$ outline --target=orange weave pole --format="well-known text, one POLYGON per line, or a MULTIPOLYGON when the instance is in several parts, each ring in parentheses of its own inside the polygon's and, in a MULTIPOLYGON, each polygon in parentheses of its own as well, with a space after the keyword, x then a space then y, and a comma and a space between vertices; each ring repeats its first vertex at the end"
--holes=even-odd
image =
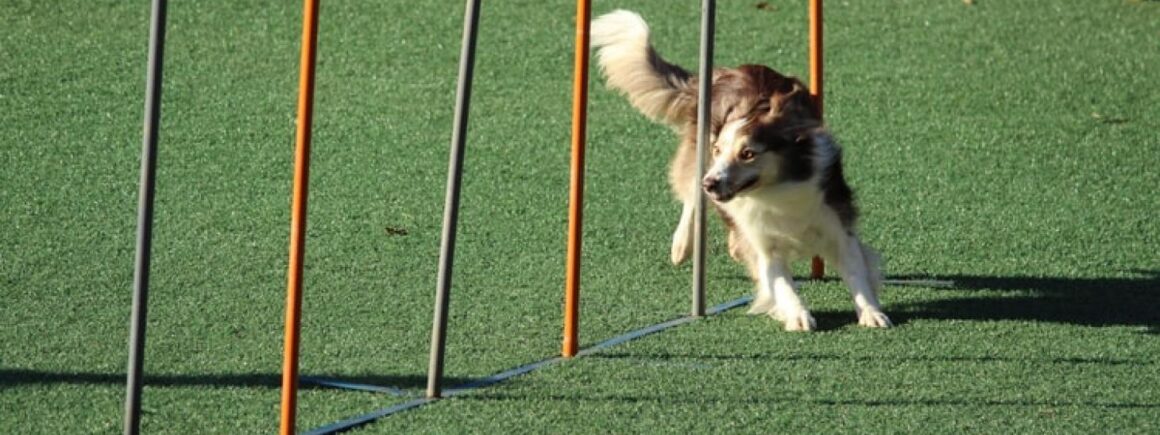
POLYGON ((302 267, 305 248, 306 215, 314 86, 317 32, 318 0, 304 0, 303 25, 301 48, 299 92, 297 113, 295 163, 293 181, 289 264, 284 349, 281 403, 281 416, 280 435, 292 435, 295 431, 298 378, 299 338, 302 291, 302 267))
POLYGON ((823 11, 822 0, 809 0, 809 61, 810 93, 818 107, 820 116, 823 106, 823 11))
MULTIPOLYGON (((809 22, 809 60, 810 92, 817 107, 819 116, 823 113, 823 23, 822 0, 809 0, 808 18, 809 22)), ((818 279, 823 277, 825 269, 823 260, 816 256, 812 259, 811 268, 811 278, 818 279)))
POLYGON ((577 354, 579 345, 579 312, 580 272, 584 178, 584 160, 586 137, 589 55, 589 34, 591 9, 589 0, 577 0, 572 123, 572 142, 568 233, 566 263, 566 273, 562 356, 571 358, 577 354))

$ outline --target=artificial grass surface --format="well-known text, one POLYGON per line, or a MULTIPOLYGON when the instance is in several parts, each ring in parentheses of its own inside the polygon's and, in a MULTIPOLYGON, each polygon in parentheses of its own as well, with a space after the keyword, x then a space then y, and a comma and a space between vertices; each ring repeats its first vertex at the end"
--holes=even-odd
MULTIPOLYGON (((364 432, 630 432, 811 430, 851 432, 1157 432, 1160 364, 1156 364, 1160 267, 1156 161, 1160 158, 1160 5, 1150 1, 1056 1, 978 1, 827 2, 827 119, 845 147, 848 176, 860 196, 864 237, 886 254, 890 277, 952 279, 954 288, 888 287, 882 298, 898 329, 872 332, 856 328, 845 290, 836 282, 804 282, 803 293, 824 330, 815 334, 787 334, 774 322, 735 311, 368 425, 364 432)), ((148 8, 146 2, 0 0, 0 164, 0 295, 0 433, 117 432, 121 424, 148 8)), ((298 4, 208 1, 171 3, 160 152, 143 428, 147 433, 267 433, 276 427, 299 17, 298 4)), ((394 385, 419 395, 424 377, 462 8, 461 2, 325 2, 322 11, 303 330, 302 372, 394 385)), ((567 2, 508 1, 484 4, 447 353, 450 386, 558 353, 567 181, 573 6, 567 2)), ((668 240, 679 209, 669 198, 663 176, 673 141, 670 132, 643 119, 593 75, 584 260, 582 345, 681 314, 688 306, 688 267, 668 266, 668 240)), ((763 62, 796 76, 805 73, 805 1, 719 1, 717 64, 763 62)), ((596 14, 622 7, 639 11, 650 21, 659 51, 679 64, 695 68, 698 2, 625 1, 596 4, 596 14)), ((394 396, 305 388, 300 397, 300 428, 312 427, 406 400, 394 396)), ((750 285, 714 239, 709 286, 711 303, 747 294, 750 285)))

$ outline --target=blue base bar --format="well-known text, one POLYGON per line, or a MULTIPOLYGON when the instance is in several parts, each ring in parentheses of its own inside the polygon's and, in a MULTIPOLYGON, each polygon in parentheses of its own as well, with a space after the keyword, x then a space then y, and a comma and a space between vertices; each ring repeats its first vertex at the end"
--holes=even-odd
POLYGON ((419 407, 439 399, 420 398, 398 405, 382 409, 369 413, 333 423, 307 432, 307 435, 317 435, 338 433, 352 429, 356 427, 364 425, 380 418, 403 411, 419 407))
MULTIPOLYGON (((308 435, 318 435, 340 433, 390 415, 417 408, 439 400, 431 398, 421 398, 390 407, 385 408, 337 422, 307 432, 308 435)), ((496 384, 510 379, 565 360, 565 358, 557 356, 507 370, 491 376, 448 389, 443 392, 443 397, 449 397, 496 384)), ((695 321, 697 317, 685 316, 628 332, 593 345, 578 352, 577 358, 596 353, 611 347, 677 326, 695 321)), ((385 392, 401 396, 407 395, 399 388, 352 383, 323 378, 303 377, 302 381, 319 385, 364 391, 385 392)), ((706 311, 706 315, 715 315, 745 305, 752 300, 752 296, 748 296, 711 307, 706 311)))
POLYGON ((316 385, 336 388, 381 393, 385 393, 401 397, 405 397, 409 395, 399 388, 388 386, 382 386, 350 382, 329 378, 303 376, 299 378, 300 382, 316 385))
POLYGON ((462 393, 469 390, 485 387, 501 382, 510 378, 522 375, 538 369, 564 360, 562 357, 555 357, 514 368, 488 377, 448 389, 444 392, 444 396, 451 396, 462 393))

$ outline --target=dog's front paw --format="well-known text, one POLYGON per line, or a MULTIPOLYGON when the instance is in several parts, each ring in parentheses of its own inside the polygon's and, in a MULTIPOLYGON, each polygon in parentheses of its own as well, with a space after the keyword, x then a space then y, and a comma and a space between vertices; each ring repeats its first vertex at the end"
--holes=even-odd
POLYGON ((773 314, 775 303, 773 296, 762 293, 758 293, 753 300, 747 313, 750 315, 765 314, 769 313, 775 317, 777 316, 773 314))
POLYGON ((886 314, 880 311, 875 309, 866 309, 861 312, 859 316, 859 325, 872 328, 886 328, 894 326, 886 314))
POLYGON ((810 313, 803 308, 795 311, 783 312, 776 309, 770 312, 770 315, 784 323, 784 329, 787 331, 812 331, 816 330, 816 321, 810 313))
POLYGON ((688 258, 690 249, 690 241, 688 237, 680 231, 679 231, 675 233, 674 232, 671 249, 671 256, 670 258, 673 265, 679 265, 685 261, 688 258))

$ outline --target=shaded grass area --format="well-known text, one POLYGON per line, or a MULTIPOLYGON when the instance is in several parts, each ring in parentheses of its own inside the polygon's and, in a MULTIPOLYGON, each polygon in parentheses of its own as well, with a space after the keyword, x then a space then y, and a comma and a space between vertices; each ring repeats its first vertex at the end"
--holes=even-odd
MULTIPOLYGON (((364 429, 367 433, 579 431, 583 432, 786 431, 1156 432, 1157 326, 1160 186, 1160 85, 1160 9, 1154 1, 979 1, 971 8, 958 1, 827 2, 827 118, 846 149, 847 174, 859 194, 865 239, 886 253, 891 278, 951 280, 952 288, 890 286, 882 298, 899 329, 873 332, 856 328, 846 292, 837 281, 803 282, 803 292, 824 331, 814 335, 786 334, 770 319, 732 312, 381 421, 364 429)), ((0 218, 0 433, 116 432, 121 422, 148 10, 146 2, 0 0, 0 218)), ((171 4, 161 140, 144 428, 147 433, 262 433, 277 424, 299 10, 296 3, 204 1, 171 4)), ((462 9, 458 2, 336 2, 323 4, 303 330, 303 373, 390 385, 418 395, 423 384, 462 9)), ((558 352, 567 182, 573 7, 567 2, 510 1, 484 4, 446 369, 454 386, 558 352)), ((582 345, 681 314, 688 306, 688 268, 667 265, 669 236, 678 214, 663 181, 673 139, 594 80, 591 99, 582 345)), ((720 1, 717 64, 760 61, 797 76, 806 73, 804 1, 720 1)), ((597 5, 597 14, 619 6, 643 12, 665 57, 695 67, 698 4, 641 0, 597 5)), ((406 400, 396 396, 310 388, 301 391, 301 427, 311 427, 406 400)), ((710 302, 747 294, 750 285, 716 239, 711 245, 710 302)))
POLYGON ((1160 271, 1136 271, 1133 277, 1117 278, 1060 278, 961 276, 945 276, 957 284, 949 293, 953 296, 933 300, 896 305, 896 309, 904 314, 899 318, 903 321, 912 317, 926 319, 1042 322, 1095 327, 1120 326, 1140 328, 1151 334, 1160 333, 1160 313, 1151 305, 1160 299, 1160 271))

